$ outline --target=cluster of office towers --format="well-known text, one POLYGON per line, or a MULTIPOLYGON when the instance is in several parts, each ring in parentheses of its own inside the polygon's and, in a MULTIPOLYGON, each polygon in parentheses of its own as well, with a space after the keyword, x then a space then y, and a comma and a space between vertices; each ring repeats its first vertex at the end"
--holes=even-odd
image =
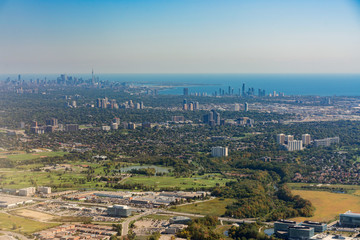
POLYGON ((311 140, 311 138, 310 134, 302 134, 302 140, 295 140, 293 135, 278 134, 276 137, 277 143, 284 146, 288 151, 294 151, 303 150, 304 147, 310 144, 311 140))
POLYGON ((215 110, 211 110, 209 113, 203 116, 203 121, 205 124, 209 124, 211 126, 217 126, 221 125, 221 120, 220 113, 216 112, 215 110))
POLYGON ((138 103, 134 104, 132 100, 130 100, 126 102, 120 106, 119 105, 116 101, 115 99, 110 100, 106 97, 104 98, 98 98, 96 101, 96 107, 105 109, 106 108, 113 109, 126 108, 140 109, 144 109, 144 105, 143 102, 138 103))
MULTIPOLYGON (((238 92, 236 95, 234 88, 233 89, 230 85, 226 91, 226 89, 218 88, 220 89, 213 94, 216 96, 234 96, 234 95, 246 97, 247 96, 254 96, 256 95, 255 90, 254 88, 248 88, 246 91, 246 86, 244 82, 241 89, 240 87, 238 90, 238 92)), ((258 97, 265 97, 266 93, 265 90, 261 89, 258 89, 258 97)))
POLYGON ((184 99, 183 104, 183 110, 188 110, 190 111, 199 110, 200 106, 199 107, 199 102, 192 102, 192 101, 188 103, 186 99, 184 99))

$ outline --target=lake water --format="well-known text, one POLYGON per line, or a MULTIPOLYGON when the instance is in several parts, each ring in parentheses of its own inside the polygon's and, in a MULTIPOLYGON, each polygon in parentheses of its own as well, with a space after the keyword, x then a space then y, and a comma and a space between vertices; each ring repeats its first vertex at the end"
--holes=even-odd
MULTIPOLYGON (((234 90, 234 94, 238 94, 244 82, 246 91, 250 88, 254 88, 256 95, 259 89, 264 89, 267 94, 274 91, 278 92, 282 92, 288 95, 310 95, 331 96, 335 95, 340 96, 360 96, 360 74, 98 74, 97 76, 102 80, 116 81, 140 84, 161 85, 170 85, 173 87, 160 92, 160 94, 172 94, 179 95, 183 93, 183 87, 189 87, 189 93, 201 93, 205 92, 210 95, 216 91, 219 92, 219 87, 227 93, 229 88, 234 90)), ((50 80, 56 79, 59 75, 52 74, 48 75, 40 74, 23 74, 22 79, 26 80, 46 77, 50 80)), ((85 79, 91 79, 91 74, 68 74, 69 76, 82 77, 85 79)), ((0 80, 4 80, 8 77, 16 79, 17 75, 4 75, 0 75, 0 80)))

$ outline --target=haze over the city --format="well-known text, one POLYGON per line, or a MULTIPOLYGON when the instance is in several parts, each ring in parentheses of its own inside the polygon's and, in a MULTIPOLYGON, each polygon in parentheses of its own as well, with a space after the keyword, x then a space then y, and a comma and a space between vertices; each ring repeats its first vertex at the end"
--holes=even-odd
POLYGON ((360 9, 358 1, 342 0, 303 0, 299 1, 265 0, 219 1, 205 0, 193 1, 189 0, 175 1, 54 1, 39 0, 35 1, 12 1, 0 0, 0 74, 21 73, 89 73, 92 67, 102 73, 358 73, 360 61, 360 9))

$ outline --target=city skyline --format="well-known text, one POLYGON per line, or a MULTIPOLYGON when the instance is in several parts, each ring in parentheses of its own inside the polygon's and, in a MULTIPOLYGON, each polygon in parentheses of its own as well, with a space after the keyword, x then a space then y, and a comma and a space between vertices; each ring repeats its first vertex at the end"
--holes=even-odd
POLYGON ((89 1, 11 1, 1 0, 0 5, 0 31, 2 35, 0 42, 0 74, 30 73, 88 73, 91 68, 100 73, 359 73, 360 53, 358 46, 360 38, 360 12, 359 1, 351 0, 344 1, 328 0, 313 1, 309 0, 295 1, 265 0, 239 1, 228 0, 220 2, 214 1, 89 1))

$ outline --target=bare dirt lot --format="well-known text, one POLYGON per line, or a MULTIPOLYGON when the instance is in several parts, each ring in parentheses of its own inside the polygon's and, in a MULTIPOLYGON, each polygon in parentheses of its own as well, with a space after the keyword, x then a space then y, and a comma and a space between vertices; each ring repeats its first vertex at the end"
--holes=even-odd
POLYGON ((54 217, 53 215, 48 214, 31 210, 27 209, 19 209, 21 210, 17 210, 13 211, 13 214, 24 217, 33 219, 34 220, 45 222, 47 221, 51 221, 54 217))

